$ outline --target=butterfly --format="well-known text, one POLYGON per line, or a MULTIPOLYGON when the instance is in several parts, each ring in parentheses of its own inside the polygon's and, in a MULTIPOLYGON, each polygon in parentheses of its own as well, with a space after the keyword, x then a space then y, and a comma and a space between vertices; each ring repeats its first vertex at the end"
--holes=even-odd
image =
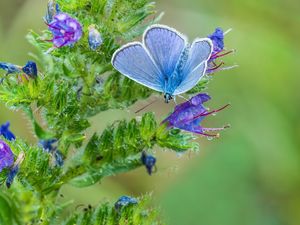
POLYGON ((207 63, 212 53, 213 47, 212 41, 208 38, 196 38, 190 46, 186 37, 174 29, 164 25, 151 25, 144 33, 143 38, 143 43, 137 42, 132 42, 125 45, 118 49, 113 55, 111 63, 115 69, 127 77, 141 84, 159 92, 163 92, 166 104, 175 96, 186 92, 194 87, 204 75, 207 68, 207 63))

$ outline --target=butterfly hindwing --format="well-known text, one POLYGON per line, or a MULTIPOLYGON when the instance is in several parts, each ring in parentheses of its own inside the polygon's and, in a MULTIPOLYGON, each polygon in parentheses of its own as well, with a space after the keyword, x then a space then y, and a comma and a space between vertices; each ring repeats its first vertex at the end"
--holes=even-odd
POLYGON ((174 71, 181 54, 187 44, 186 38, 175 30, 166 26, 158 25, 153 25, 145 31, 144 38, 144 45, 148 50, 155 62, 158 66, 164 76, 170 76, 174 71))
POLYGON ((163 92, 162 83, 162 76, 161 72, 147 51, 141 43, 135 42, 124 46, 115 52, 112 58, 112 64, 114 67, 116 69, 124 75, 133 80, 141 84, 157 91, 163 92))
POLYGON ((205 73, 207 66, 207 62, 211 55, 213 46, 211 41, 206 38, 202 38, 204 39, 196 39, 193 43, 190 50, 189 55, 189 56, 182 72, 182 76, 183 78, 181 83, 175 90, 173 95, 177 95, 185 92, 189 90, 195 86, 199 81, 205 73))

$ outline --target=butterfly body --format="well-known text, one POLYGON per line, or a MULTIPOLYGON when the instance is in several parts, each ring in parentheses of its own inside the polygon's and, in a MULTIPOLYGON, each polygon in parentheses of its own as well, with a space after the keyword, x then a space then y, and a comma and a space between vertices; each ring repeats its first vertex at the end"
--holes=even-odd
POLYGON ((153 25, 144 32, 143 43, 136 42, 130 43, 122 47, 115 52, 112 59, 112 65, 121 73, 131 79, 154 90, 164 93, 165 102, 169 102, 174 96, 185 92, 194 87, 205 73, 207 65, 207 62, 212 52, 212 42, 207 38, 195 40, 192 45, 188 44, 186 38, 174 29, 163 25, 153 25))

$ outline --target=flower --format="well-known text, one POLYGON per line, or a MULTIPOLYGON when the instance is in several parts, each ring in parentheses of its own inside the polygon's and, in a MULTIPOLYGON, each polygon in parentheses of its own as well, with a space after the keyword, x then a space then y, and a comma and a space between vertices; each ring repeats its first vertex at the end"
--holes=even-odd
MULTIPOLYGON (((22 66, 15 65, 10 63, 0 62, 0 69, 7 71, 6 76, 10 74, 17 74, 22 72, 23 71, 24 73, 32 78, 35 78, 37 75, 37 68, 36 63, 32 61, 28 61, 25 66, 21 67, 22 66)), ((3 77, 0 81, 1 84, 4 79, 3 77)))
POLYGON ((17 73, 21 72, 21 70, 19 66, 9 63, 4 62, 0 62, 0 69, 2 69, 8 72, 7 73, 6 75, 13 74, 13 73, 17 73))
POLYGON ((22 163, 25 157, 25 156, 24 152, 20 152, 20 153, 17 158, 13 166, 9 171, 7 176, 6 183, 7 188, 10 188, 11 184, 12 184, 15 177, 19 171, 20 164, 22 163))
POLYGON ((53 146, 53 144, 57 142, 57 139, 48 139, 46 140, 40 140, 39 142, 39 146, 43 148, 46 152, 50 153, 51 152, 55 149, 53 146))
POLYGON ((225 67, 221 67, 225 64, 221 61, 218 65, 216 62, 217 59, 225 56, 229 54, 235 52, 232 50, 224 52, 224 38, 225 34, 229 32, 231 30, 229 30, 225 32, 220 28, 216 28, 213 34, 208 35, 208 39, 209 37, 213 43, 213 51, 209 60, 208 61, 208 67, 206 71, 207 74, 210 74, 216 72, 220 70, 230 69, 234 67, 236 66, 225 67))
POLYGON ((53 39, 51 40, 53 43, 55 47, 59 48, 65 46, 69 46, 75 43, 81 38, 82 34, 82 27, 78 21, 67 14, 65 13, 59 13, 53 17, 53 19, 48 25, 49 29, 52 33, 53 35, 53 39))
POLYGON ((203 105, 203 103, 211 99, 210 95, 200 93, 189 100, 181 104, 176 106, 173 113, 169 115, 166 119, 162 121, 163 124, 167 124, 168 128, 174 127, 183 130, 209 137, 218 137, 220 134, 209 134, 205 132, 212 131, 219 131, 224 129, 229 126, 225 126, 221 128, 203 128, 200 124, 205 117, 209 115, 214 114, 220 111, 229 106, 228 104, 219 109, 208 112, 206 108, 203 105))
POLYGON ((88 40, 90 48, 94 51, 100 46, 103 42, 100 32, 95 28, 95 25, 90 25, 89 28, 89 33, 88 40))
POLYGON ((55 3, 55 0, 49 0, 47 6, 47 11, 45 16, 44 17, 44 21, 49 24, 50 23, 52 22, 54 16, 56 15, 57 11, 56 6, 59 4, 55 3))
POLYGON ((115 204, 115 210, 119 213, 122 208, 127 206, 130 205, 134 205, 138 203, 137 199, 132 197, 126 196, 121 196, 115 204))
POLYGON ((37 68, 36 63, 32 61, 28 61, 24 67, 22 67, 22 71, 29 76, 33 78, 37 77, 37 68))
POLYGON ((0 128, 0 135, 4 136, 6 139, 10 141, 15 140, 15 135, 9 130, 10 122, 6 122, 6 123, 1 125, 0 128))
POLYGON ((2 140, 0 140, 0 173, 4 168, 8 168, 12 166, 14 162, 14 157, 13 153, 8 145, 2 140))
POLYGON ((156 162, 156 158, 154 156, 147 154, 144 150, 142 153, 141 159, 143 166, 144 164, 146 168, 149 175, 151 175, 153 171, 153 167, 154 167, 156 162))
POLYGON ((211 54, 215 54, 214 53, 222 51, 224 48, 224 33, 222 29, 220 28, 216 28, 214 32, 210 35, 208 35, 208 37, 213 43, 213 53, 211 54))
POLYGON ((46 140, 40 140, 39 142, 39 146, 43 148, 46 152, 52 155, 55 161, 55 165, 62 167, 64 163, 63 158, 63 157, 62 153, 57 149, 58 148, 52 145, 57 142, 57 139, 48 139, 46 140))

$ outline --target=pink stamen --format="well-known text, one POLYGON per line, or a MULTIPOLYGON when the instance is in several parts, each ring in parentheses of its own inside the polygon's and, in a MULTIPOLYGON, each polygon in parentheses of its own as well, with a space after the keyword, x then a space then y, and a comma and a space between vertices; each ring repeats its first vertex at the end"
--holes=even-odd
POLYGON ((213 110, 209 112, 203 113, 194 117, 193 120, 198 118, 201 117, 210 115, 218 112, 221 111, 229 106, 230 106, 230 104, 226 104, 226 105, 216 110, 213 110))
POLYGON ((234 50, 229 50, 231 51, 228 51, 220 55, 217 55, 217 58, 222 57, 234 52, 234 50))
POLYGON ((216 54, 211 55, 210 60, 219 58, 227 55, 234 52, 234 50, 230 50, 222 54, 219 54, 223 52, 223 50, 221 51, 214 53, 216 54))
POLYGON ((222 62, 218 65, 214 64, 216 65, 212 68, 207 69, 210 71, 211 71, 215 70, 219 68, 226 63, 222 62))

